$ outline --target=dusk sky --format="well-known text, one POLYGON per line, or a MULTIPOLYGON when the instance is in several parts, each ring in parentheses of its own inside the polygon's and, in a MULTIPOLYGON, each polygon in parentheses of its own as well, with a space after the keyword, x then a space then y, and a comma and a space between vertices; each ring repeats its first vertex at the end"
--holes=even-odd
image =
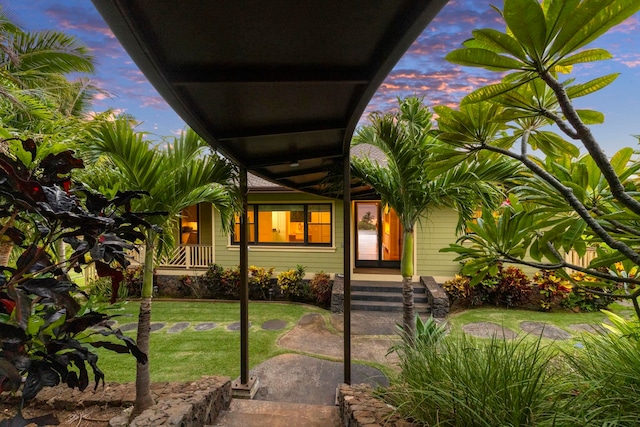
MULTIPOLYGON (((24 30, 56 29, 73 35, 90 48, 97 61, 96 74, 91 77, 95 84, 111 93, 111 97, 100 96, 94 103, 94 109, 99 112, 110 108, 129 113, 143 122, 140 129, 164 136, 178 134, 185 124, 168 106, 133 63, 89 0, 0 0, 0 4, 24 30)), ((490 27, 502 29, 497 13, 490 8, 489 3, 501 7, 502 0, 450 0, 443 10, 414 43, 387 78, 371 101, 365 114, 375 110, 386 110, 396 105, 396 96, 421 95, 429 106, 448 105, 454 108, 464 95, 481 85, 496 82, 500 76, 474 68, 456 66, 445 61, 444 56, 471 36, 472 29, 490 27)), ((640 134, 640 14, 636 14, 589 46, 605 48, 614 56, 613 60, 575 66, 573 75, 579 83, 613 72, 621 72, 620 77, 610 86, 595 94, 579 99, 576 104, 579 108, 589 108, 604 112, 606 119, 604 124, 591 128, 603 148, 610 154, 624 146, 638 147, 637 140, 630 135, 640 134)))

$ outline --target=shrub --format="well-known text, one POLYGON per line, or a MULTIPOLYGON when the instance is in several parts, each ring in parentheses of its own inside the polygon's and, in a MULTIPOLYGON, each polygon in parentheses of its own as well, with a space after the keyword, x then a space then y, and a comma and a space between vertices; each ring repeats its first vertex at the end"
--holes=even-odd
POLYGON ((143 279, 143 265, 132 267, 128 267, 124 272, 124 277, 121 288, 126 286, 127 293, 129 297, 134 297, 136 298, 141 296, 141 292, 143 279))
POLYGON ((240 274, 239 267, 225 269, 225 268, 217 264, 213 264, 207 269, 206 273, 199 278, 201 293, 204 297, 218 299, 239 299, 239 290, 240 274))
POLYGON ((569 281, 558 276, 552 271, 546 270, 542 270, 535 274, 533 280, 537 286, 541 297, 540 302, 540 306, 542 310, 547 311, 551 310, 553 306, 559 305, 563 300, 567 298, 572 289, 572 287, 569 281))
POLYGON ((249 266, 249 297, 252 299, 261 299, 265 300, 269 299, 269 291, 271 288, 271 280, 273 276, 274 269, 273 267, 268 269, 261 267, 253 266, 249 266))
MULTIPOLYGON (((616 299, 610 296, 602 296, 586 291, 581 285, 588 287, 590 283, 601 283, 599 279, 581 272, 575 272, 570 276, 579 286, 572 286, 572 290, 568 295, 560 304, 564 307, 570 309, 577 309, 588 312, 601 310, 606 308, 616 299)), ((600 290, 607 292, 613 292, 614 287, 604 287, 598 286, 600 290)))
POLYGON ((277 283, 281 293, 285 296, 291 299, 294 297, 298 297, 302 296, 304 290, 303 287, 304 283, 305 267, 300 265, 299 264, 296 268, 281 272, 277 277, 277 283))
POLYGON ((316 273, 309 283, 310 289, 313 295, 314 300, 321 306, 326 306, 331 302, 332 283, 330 279, 330 275, 321 271, 316 273))
POLYGON ((95 279, 91 280, 87 283, 87 293, 93 302, 102 303, 109 302, 111 297, 112 289, 111 277, 100 277, 95 279))
POLYGON ((443 286, 452 301, 466 307, 471 306, 479 306, 485 304, 490 304, 498 306, 515 306, 528 302, 532 291, 531 282, 525 273, 519 268, 511 266, 506 268, 500 267, 497 275, 485 277, 481 282, 473 287, 470 286, 470 278, 466 276, 456 275, 454 279, 445 282, 443 286))

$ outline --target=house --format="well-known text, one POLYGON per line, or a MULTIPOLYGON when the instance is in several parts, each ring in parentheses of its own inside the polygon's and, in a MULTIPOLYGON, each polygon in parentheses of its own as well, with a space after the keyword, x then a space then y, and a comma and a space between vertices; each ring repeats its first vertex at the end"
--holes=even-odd
MULTIPOLYGON (((250 174, 248 182, 249 264, 265 267, 274 267, 276 272, 287 270, 299 264, 305 266, 309 274, 321 271, 333 274, 343 273, 344 228, 343 223, 343 201, 300 192, 276 185, 250 174)), ((398 280, 402 242, 401 224, 392 210, 384 208, 379 200, 356 200, 352 203, 351 236, 352 274, 353 280, 398 280)), ((227 267, 237 266, 239 257, 238 224, 234 227, 235 232, 230 235, 223 232, 220 217, 210 204, 201 204, 182 211, 180 245, 171 257, 164 260, 157 273, 163 275, 198 274, 206 270, 208 265, 214 263, 227 267)), ((456 240, 457 213, 451 209, 434 209, 427 220, 416 227, 414 270, 416 276, 432 275, 439 283, 452 277, 459 271, 459 263, 454 261, 455 254, 438 252, 456 240)))

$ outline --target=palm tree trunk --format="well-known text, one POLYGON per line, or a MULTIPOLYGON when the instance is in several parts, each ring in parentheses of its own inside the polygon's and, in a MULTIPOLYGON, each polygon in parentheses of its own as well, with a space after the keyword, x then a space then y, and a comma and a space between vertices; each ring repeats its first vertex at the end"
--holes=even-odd
MULTIPOLYGON (((145 257, 143 281, 140 307, 137 331, 137 345, 143 353, 149 355, 150 333, 151 305, 153 286, 154 254, 154 248, 153 241, 155 234, 148 232, 145 248, 145 257)), ((130 420, 155 404, 150 387, 151 383, 149 366, 150 362, 149 359, 146 364, 137 363, 136 378, 136 398, 133 411, 130 420)))
POLYGON ((415 313, 414 294, 412 281, 413 273, 413 230, 405 230, 404 233, 402 254, 401 261, 401 273, 403 278, 402 282, 403 296, 403 329, 408 338, 413 339, 415 336, 415 313))

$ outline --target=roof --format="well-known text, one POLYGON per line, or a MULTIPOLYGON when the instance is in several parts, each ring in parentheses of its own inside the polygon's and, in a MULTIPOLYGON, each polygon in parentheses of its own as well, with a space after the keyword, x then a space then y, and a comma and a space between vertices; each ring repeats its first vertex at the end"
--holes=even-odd
POLYGON ((186 0, 158 3, 148 0, 93 0, 94 4, 137 65, 161 95, 189 126, 221 153, 255 175, 282 186, 317 194, 324 194, 328 174, 341 170, 354 130, 371 97, 398 60, 445 4, 447 0, 381 0, 360 2, 340 0, 317 2, 286 0, 254 1, 223 0, 219 1, 186 0))

